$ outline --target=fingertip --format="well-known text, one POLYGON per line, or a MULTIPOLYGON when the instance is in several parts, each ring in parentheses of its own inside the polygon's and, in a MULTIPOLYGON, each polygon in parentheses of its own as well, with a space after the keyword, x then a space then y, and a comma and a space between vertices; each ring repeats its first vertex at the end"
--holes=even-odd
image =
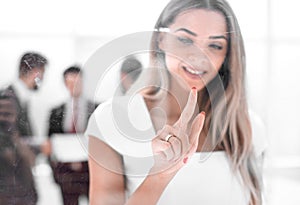
POLYGON ((204 111, 203 111, 199 113, 195 119, 195 126, 200 128, 200 133, 202 129, 203 128, 205 119, 205 115, 206 115, 204 111))
POLYGON ((197 93, 197 91, 196 87, 193 87, 192 90, 191 90, 194 95, 198 94, 197 93))
POLYGON ((204 121, 206 116, 206 113, 203 111, 201 111, 196 117, 198 122, 199 121, 201 124, 201 121, 204 121))
POLYGON ((201 121, 202 125, 203 125, 206 118, 206 114, 205 111, 201 111, 200 115, 201 117, 200 118, 202 122, 201 121))

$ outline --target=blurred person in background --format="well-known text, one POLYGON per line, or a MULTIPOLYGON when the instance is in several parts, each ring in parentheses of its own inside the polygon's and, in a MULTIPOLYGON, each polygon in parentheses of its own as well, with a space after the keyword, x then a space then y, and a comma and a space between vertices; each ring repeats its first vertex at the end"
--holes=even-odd
POLYGON ((142 71, 142 65, 140 61, 136 58, 132 56, 130 56, 124 60, 121 66, 120 73, 121 82, 120 83, 120 87, 122 94, 125 94, 138 77, 142 71))
POLYGON ((32 91, 38 90, 41 85, 45 71, 45 67, 48 63, 47 59, 39 53, 33 52, 27 52, 21 57, 19 65, 19 74, 17 79, 10 85, 4 89, 12 94, 9 94, 13 96, 16 102, 17 110, 18 110, 17 117, 16 125, 19 132, 20 137, 29 137, 34 136, 34 132, 32 128, 32 124, 30 119, 28 107, 29 106, 30 96, 32 95, 32 91))
POLYGON ((31 170, 31 167, 34 163, 34 155, 27 145, 22 142, 19 131, 17 121, 18 123, 19 106, 15 95, 8 90, 0 91, 0 205, 35 205, 37 202, 37 194, 31 170))
MULTIPOLYGON (((51 110, 48 134, 49 138, 44 147, 44 153, 49 156, 50 156, 52 152, 51 137, 55 134, 61 134, 63 133, 68 134, 84 133, 88 120, 91 114, 94 110, 96 106, 95 104, 85 98, 82 93, 82 70, 77 66, 72 66, 64 71, 63 76, 65 85, 70 95, 70 97, 68 101, 51 110)), ((50 162, 53 172, 55 181, 60 186, 63 199, 64 205, 77 205, 80 194, 88 197, 89 187, 89 173, 87 161, 77 162, 60 162, 50 158, 50 162)))
POLYGON ((37 195, 31 170, 31 166, 33 166, 35 162, 35 154, 33 151, 39 152, 39 148, 35 148, 28 146, 27 141, 29 139, 29 144, 34 134, 30 120, 28 107, 32 93, 40 87, 44 75, 45 67, 48 62, 46 58, 40 54, 35 52, 27 52, 22 55, 19 64, 18 77, 12 84, 1 90, 0 103, 0 159, 0 204, 29 205, 37 203, 37 195))

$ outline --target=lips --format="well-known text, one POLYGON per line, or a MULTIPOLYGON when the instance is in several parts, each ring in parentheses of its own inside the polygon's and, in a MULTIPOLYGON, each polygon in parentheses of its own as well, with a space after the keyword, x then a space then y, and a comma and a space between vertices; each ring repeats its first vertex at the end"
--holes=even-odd
POLYGON ((207 71, 200 70, 196 70, 193 68, 186 66, 182 66, 182 67, 186 72, 187 73, 195 77, 202 77, 206 72, 207 71))

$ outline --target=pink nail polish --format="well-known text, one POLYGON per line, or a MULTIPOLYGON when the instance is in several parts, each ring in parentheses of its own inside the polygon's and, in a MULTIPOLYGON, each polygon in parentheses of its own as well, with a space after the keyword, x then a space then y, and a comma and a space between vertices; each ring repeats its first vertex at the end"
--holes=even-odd
POLYGON ((186 164, 188 160, 188 157, 186 157, 183 159, 183 163, 186 164))

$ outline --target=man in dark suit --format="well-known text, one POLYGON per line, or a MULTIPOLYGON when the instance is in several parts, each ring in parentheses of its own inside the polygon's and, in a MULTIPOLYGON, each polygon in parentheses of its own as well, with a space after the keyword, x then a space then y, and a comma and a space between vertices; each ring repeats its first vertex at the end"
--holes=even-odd
MULTIPOLYGON (((35 156, 31 147, 24 143, 24 139, 28 139, 34 135, 28 114, 27 107, 30 99, 31 91, 38 89, 42 80, 47 62, 46 58, 39 54, 34 52, 28 52, 21 57, 19 65, 19 72, 18 79, 6 88, 0 91, 0 162, 0 204, 12 204, 33 205, 37 203, 37 193, 34 184, 31 168, 34 164, 35 156)), ((38 148, 33 150, 36 151, 40 149, 38 148)))
POLYGON ((31 91, 37 90, 39 87, 44 75, 45 67, 47 64, 47 59, 43 56, 37 53, 33 52, 28 52, 23 55, 20 60, 19 67, 19 74, 18 79, 5 89, 5 92, 9 92, 11 96, 13 96, 16 102, 17 110, 18 110, 17 117, 17 127, 20 137, 30 137, 34 135, 28 113, 28 109, 29 98, 32 92, 31 91))
MULTIPOLYGON (((65 84, 69 92, 71 97, 69 101, 55 108, 51 112, 49 122, 49 128, 48 135, 50 139, 53 134, 60 133, 82 133, 85 131, 89 117, 97 106, 82 96, 82 70, 78 67, 74 66, 66 69, 63 75, 65 84)), ((81 162, 76 162, 64 163, 56 161, 52 159, 50 162, 53 169, 54 177, 55 181, 60 185, 64 203, 64 205, 77 205, 79 196, 85 194, 88 198, 89 182, 89 174, 87 161, 81 162)), ((51 142, 49 139, 49 154, 51 153, 51 142)))
POLYGON ((34 158, 32 153, 28 146, 21 141, 16 123, 18 111, 15 96, 10 92, 4 91, 0 91, 0 204, 29 205, 35 205, 37 202, 37 193, 34 184, 33 176, 31 170, 31 166, 34 158))

